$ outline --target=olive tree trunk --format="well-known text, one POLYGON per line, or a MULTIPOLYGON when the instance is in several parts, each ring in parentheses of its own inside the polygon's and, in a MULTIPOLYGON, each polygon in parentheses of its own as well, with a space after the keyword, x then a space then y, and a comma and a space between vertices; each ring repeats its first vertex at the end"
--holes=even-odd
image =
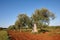
POLYGON ((32 32, 38 32, 37 27, 35 22, 32 32))

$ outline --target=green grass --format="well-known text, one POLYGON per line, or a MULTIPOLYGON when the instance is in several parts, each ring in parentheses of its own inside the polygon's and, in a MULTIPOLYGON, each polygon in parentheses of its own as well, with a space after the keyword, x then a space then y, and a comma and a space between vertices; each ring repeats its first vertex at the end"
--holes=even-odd
POLYGON ((8 35, 6 31, 1 30, 0 33, 0 40, 9 40, 8 37, 8 35))

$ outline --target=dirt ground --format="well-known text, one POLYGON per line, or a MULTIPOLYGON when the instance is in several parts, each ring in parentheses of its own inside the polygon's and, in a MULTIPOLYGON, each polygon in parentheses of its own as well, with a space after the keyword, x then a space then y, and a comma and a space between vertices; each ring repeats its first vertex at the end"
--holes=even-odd
POLYGON ((28 32, 24 32, 14 31, 8 31, 9 36, 11 40, 60 40, 60 34, 51 32, 42 33, 38 34, 33 34, 28 32))

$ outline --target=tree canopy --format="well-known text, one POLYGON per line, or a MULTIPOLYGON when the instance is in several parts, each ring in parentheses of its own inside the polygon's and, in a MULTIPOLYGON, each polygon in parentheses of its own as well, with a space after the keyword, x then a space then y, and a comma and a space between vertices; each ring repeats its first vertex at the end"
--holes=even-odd
POLYGON ((28 27, 26 26, 31 27, 32 26, 33 28, 33 25, 37 27, 39 26, 40 27, 47 25, 49 25, 50 20, 55 18, 55 15, 53 14, 54 13, 45 8, 41 8, 43 9, 36 9, 32 15, 31 17, 30 17, 25 14, 19 14, 17 18, 18 18, 15 23, 15 28, 20 29, 22 27, 28 27))

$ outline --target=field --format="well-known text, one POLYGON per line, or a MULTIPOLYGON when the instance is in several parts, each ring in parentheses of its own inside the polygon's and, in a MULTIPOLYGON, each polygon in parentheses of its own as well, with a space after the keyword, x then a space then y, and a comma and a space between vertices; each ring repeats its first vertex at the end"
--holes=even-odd
POLYGON ((13 31, 12 30, 8 31, 10 38, 10 40, 60 40, 60 30, 58 29, 55 30, 51 29, 53 31, 49 32, 43 33, 34 34, 30 32, 25 32, 13 31))
MULTIPOLYGON (((46 33, 41 32, 37 33, 32 33, 31 30, 33 29, 20 29, 23 31, 19 32, 21 31, 11 30, 0 30, 0 40, 60 40, 60 28, 47 28, 44 30, 49 30, 49 32, 44 32, 46 33)), ((39 30, 39 29, 38 28, 38 30, 39 30)))

